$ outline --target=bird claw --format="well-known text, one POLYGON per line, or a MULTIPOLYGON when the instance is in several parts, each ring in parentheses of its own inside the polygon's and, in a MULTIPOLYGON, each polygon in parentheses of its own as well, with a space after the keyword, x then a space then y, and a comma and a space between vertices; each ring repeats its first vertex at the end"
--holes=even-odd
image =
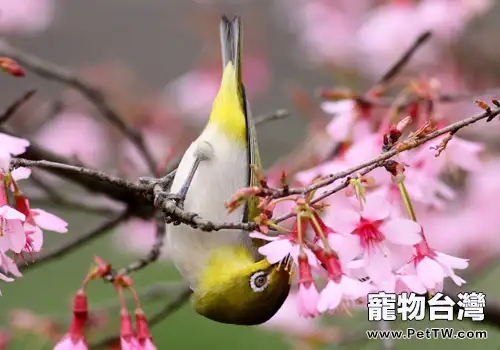
POLYGON ((144 176, 138 178, 139 183, 143 185, 154 185, 158 184, 162 182, 162 178, 157 178, 148 176, 144 176))
POLYGON ((165 191, 161 191, 163 192, 157 192, 155 196, 154 203, 155 207, 158 207, 159 201, 162 200, 169 200, 173 201, 176 205, 178 207, 181 209, 185 208, 184 207, 184 202, 185 198, 181 195, 177 193, 172 193, 165 191))

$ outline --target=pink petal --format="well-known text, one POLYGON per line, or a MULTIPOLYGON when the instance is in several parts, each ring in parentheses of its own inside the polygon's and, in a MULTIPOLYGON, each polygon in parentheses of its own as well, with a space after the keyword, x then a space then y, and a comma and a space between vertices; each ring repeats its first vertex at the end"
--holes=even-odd
POLYGON ((365 206, 361 215, 365 218, 372 221, 382 220, 388 217, 390 213, 391 209, 391 205, 386 199, 386 198, 380 195, 371 195, 373 196, 368 196, 366 202, 365 206))
POLYGON ((6 282, 10 282, 14 281, 14 279, 5 275, 1 273, 0 274, 0 280, 2 280, 6 282))
POLYGON ((342 100, 333 102, 329 101, 321 104, 321 107, 325 113, 334 115, 332 120, 327 127, 327 131, 331 137, 333 141, 338 142, 343 141, 347 138, 349 133, 352 128, 351 126, 356 114, 355 109, 355 102, 351 100, 342 100))
POLYGON ((380 227, 380 231, 385 235, 387 239, 393 243, 397 244, 406 245, 413 245, 418 243, 422 240, 421 231, 421 226, 417 223, 411 220, 399 218, 396 218, 386 222, 380 227))
POLYGON ((324 289, 320 292, 319 300, 317 304, 317 308, 320 313, 322 313, 328 310, 335 310, 340 303, 342 299, 342 292, 340 284, 336 283, 332 281, 329 281, 324 289))
POLYGON ((389 293, 396 293, 397 282, 396 277, 394 274, 390 274, 385 278, 384 279, 377 282, 376 283, 377 289, 384 292, 389 293))
POLYGON ((25 152, 26 148, 30 145, 29 141, 24 139, 9 135, 0 132, 0 145, 2 145, 2 152, 6 152, 11 155, 16 156, 21 154, 25 152))
POLYGON ((8 220, 19 220, 24 221, 27 217, 22 213, 15 209, 7 205, 3 205, 5 206, 0 207, 0 217, 2 217, 8 220))
POLYGON ((282 333, 296 336, 305 337, 313 335, 319 328, 315 319, 300 317, 297 310, 297 306, 299 302, 297 292, 291 292, 281 308, 278 311, 270 320, 261 325, 263 329, 277 331, 282 333))
MULTIPOLYGON (((310 266, 314 269, 319 268, 320 264, 314 253, 309 249, 305 247, 304 251, 308 259, 308 262, 310 266)), ((296 266, 297 265, 298 267, 298 262, 299 246, 295 244, 294 244, 291 249, 289 253, 293 260, 296 266)), ((321 270, 325 270, 322 267, 321 270)))
POLYGON ((379 249, 375 248, 371 250, 370 249, 370 253, 365 255, 364 259, 365 261, 364 267, 367 274, 370 278, 376 284, 385 280, 392 275, 392 268, 391 263, 389 258, 383 254, 383 252, 379 249))
POLYGON ((361 254, 362 250, 360 242, 358 237, 352 235, 330 234, 328 238, 329 243, 332 248, 338 254, 342 264, 346 264, 356 258, 361 254))
POLYGON ((357 280, 350 278, 346 276, 342 276, 340 284, 343 294, 347 297, 351 299, 357 299, 362 297, 366 297, 366 295, 373 291, 374 287, 367 282, 361 282, 357 280))
POLYGON ((333 216, 332 214, 332 219, 330 224, 332 228, 335 232, 338 232, 343 234, 348 235, 356 228, 358 223, 360 219, 360 215, 354 211, 350 210, 338 210, 333 216))
POLYGON ((2 226, 3 236, 0 236, 0 246, 5 246, 5 243, 1 242, 4 238, 6 240, 9 248, 15 253, 20 253, 24 247, 26 243, 26 236, 24 231, 22 222, 19 220, 8 220, 3 222, 3 228, 2 226))
POLYGON ((266 257, 269 263, 273 264, 278 262, 284 259, 291 251, 293 246, 291 242, 287 239, 280 239, 269 243, 263 246, 258 249, 259 253, 266 257))
POLYGON ((272 236, 264 234, 260 232, 255 231, 249 234, 250 237, 264 240, 269 241, 275 241, 280 239, 280 237, 278 236, 272 236))
POLYGON ((426 288, 418 277, 414 275, 401 275, 399 276, 398 276, 400 281, 406 285, 410 291, 421 294, 423 294, 427 292, 426 288))
POLYGON ((443 261, 441 262, 445 263, 453 269, 466 269, 468 266, 468 260, 451 256, 440 252, 435 252, 438 256, 438 261, 443 261))
POLYGON ((434 289, 437 284, 442 282, 445 276, 442 268, 437 262, 432 259, 428 257, 424 257, 417 265, 416 269, 417 271, 417 275, 426 287, 426 288, 430 290, 434 289))
POLYGON ((299 298, 298 308, 299 314, 303 317, 314 317, 318 315, 317 305, 319 297, 319 294, 313 282, 312 284, 306 288, 303 284, 299 284, 298 296, 299 298))
POLYGON ((392 266, 395 271, 399 270, 402 266, 406 266, 408 262, 412 259, 414 250, 413 246, 409 245, 403 245, 395 244, 388 240, 386 240, 385 245, 386 252, 390 255, 392 266))
POLYGON ((47 212, 41 209, 32 209, 33 217, 37 225, 44 229, 61 233, 67 233, 67 222, 55 215, 47 212))
POLYGON ((0 268, 4 270, 6 273, 10 273, 15 276, 18 277, 22 277, 22 275, 19 270, 17 266, 12 259, 8 256, 1 252, 0 253, 0 268))
POLYGON ((35 252, 39 252, 41 249, 43 245, 43 233, 41 229, 39 227, 31 225, 27 223, 26 223, 24 227, 25 233, 26 231, 27 236, 30 240, 31 245, 30 246, 35 252))
POLYGON ((21 180, 29 178, 31 174, 31 169, 23 167, 20 167, 13 170, 12 170, 11 174, 14 180, 18 181, 21 180))
POLYGON ((466 283, 466 281, 462 278, 458 276, 452 271, 449 275, 449 276, 457 286, 460 286, 466 283))

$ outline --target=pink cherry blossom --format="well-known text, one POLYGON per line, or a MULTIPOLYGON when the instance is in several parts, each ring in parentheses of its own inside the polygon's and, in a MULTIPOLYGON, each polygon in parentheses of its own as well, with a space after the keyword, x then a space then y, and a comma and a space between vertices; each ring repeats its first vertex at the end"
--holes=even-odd
POLYGON ((44 229, 61 233, 67 233, 67 222, 55 215, 47 212, 41 209, 31 209, 30 206, 29 200, 21 194, 15 194, 16 208, 26 216, 26 220, 30 225, 39 227, 44 229))
POLYGON ((342 275, 339 281, 337 282, 333 280, 329 279, 327 284, 323 290, 321 291, 317 307, 319 312, 321 313, 335 310, 340 304, 342 300, 355 300, 359 298, 366 297, 366 295, 373 291, 373 286, 366 282, 361 282, 355 279, 342 275))
POLYGON ((298 309, 299 315, 306 318, 318 316, 319 314, 317 309, 317 305, 319 298, 319 294, 317 289, 314 283, 299 283, 298 292, 299 301, 298 305, 298 309))
MULTIPOLYGON (((300 249, 300 247, 296 239, 293 235, 288 235, 270 236, 257 232, 253 232, 249 234, 250 237, 265 240, 271 242, 258 249, 259 253, 266 257, 266 258, 272 265, 285 259, 289 254, 296 264, 297 263, 300 249)), ((303 247, 303 252, 307 255, 310 266, 316 267, 319 266, 316 258, 312 252, 307 247, 303 247)))
MULTIPOLYGON (((321 291, 317 307, 320 313, 327 311, 334 311, 340 304, 343 300, 348 301, 355 300, 359 298, 364 297, 373 290, 373 286, 366 282, 362 282, 347 276, 342 266, 337 253, 329 248, 325 249, 313 249, 313 251, 326 270, 327 274, 327 283, 323 290, 321 291)), ((329 231, 330 236, 335 234, 325 225, 321 222, 319 217, 315 214, 316 220, 320 222, 319 226, 322 226, 322 231, 329 231)), ((318 236, 326 236, 323 234, 318 234, 318 236)))
POLYGON ((300 316, 306 318, 314 317, 320 315, 316 308, 317 303, 319 299, 319 294, 317 289, 314 284, 307 284, 309 285, 299 283, 299 287, 298 291, 299 301, 298 305, 299 307, 298 311, 300 316))
POLYGON ((413 221, 401 218, 390 218, 390 214, 391 208, 389 203, 383 198, 379 196, 369 196, 365 206, 361 212, 352 211, 346 210, 342 213, 338 213, 337 218, 332 223, 332 227, 338 232, 345 234, 347 239, 353 241, 353 244, 349 244, 350 254, 361 257, 364 262, 364 267, 369 277, 376 283, 383 281, 388 275, 392 274, 393 263, 398 260, 401 246, 411 246, 421 241, 421 227, 413 221))
POLYGON ((35 221, 36 225, 43 229, 47 230, 61 233, 65 233, 69 230, 67 230, 68 223, 64 220, 53 214, 49 213, 44 210, 35 208, 30 210, 31 215, 35 221))
MULTIPOLYGON (((465 269, 468 265, 468 261, 465 259, 457 258, 434 250, 429 247, 425 240, 416 246, 416 252, 411 263, 416 271, 416 274, 426 288, 430 291, 442 291, 443 281, 445 277, 450 277, 458 286, 462 285, 465 281, 454 273, 453 269, 465 269)), ((411 270, 412 266, 406 268, 411 270)))
POLYGON ((0 133, 0 143, 2 146, 0 149, 0 169, 9 169, 10 163, 12 156, 20 155, 20 154, 24 153, 26 149, 30 144, 27 140, 13 136, 2 133, 0 133))

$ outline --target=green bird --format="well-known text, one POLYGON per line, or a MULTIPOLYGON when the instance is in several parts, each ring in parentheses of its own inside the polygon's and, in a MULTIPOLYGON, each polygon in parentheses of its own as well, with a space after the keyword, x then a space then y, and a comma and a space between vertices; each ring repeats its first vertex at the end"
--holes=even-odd
MULTIPOLYGON (((223 70, 220 88, 214 101, 208 123, 199 137, 192 143, 183 156, 175 175, 170 191, 170 197, 187 211, 196 213, 205 219, 215 222, 248 222, 260 214, 256 199, 250 200, 244 205, 229 214, 224 204, 232 198, 238 189, 250 186, 258 186, 258 181, 249 164, 261 167, 255 128, 251 116, 242 81, 241 39, 242 31, 240 18, 236 17, 231 20, 222 15, 220 30, 223 70)), ((241 325, 255 325, 268 321, 283 304, 290 291, 290 273, 280 263, 271 264, 258 253, 259 241, 251 239, 246 231, 238 230, 223 230, 216 232, 204 232, 185 225, 167 225, 166 236, 166 247, 169 255, 180 273, 193 290, 192 303, 199 314, 218 322, 241 325)))

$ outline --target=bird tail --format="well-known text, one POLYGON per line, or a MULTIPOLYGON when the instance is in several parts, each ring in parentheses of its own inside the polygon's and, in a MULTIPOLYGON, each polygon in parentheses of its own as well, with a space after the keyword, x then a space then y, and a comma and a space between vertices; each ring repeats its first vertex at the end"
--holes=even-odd
POLYGON ((238 88, 242 106, 245 106, 244 94, 242 80, 242 60, 241 58, 242 54, 241 49, 242 35, 241 20, 239 16, 236 16, 231 19, 224 15, 221 17, 220 28, 220 36, 223 72, 231 61, 234 67, 237 80, 238 88))

